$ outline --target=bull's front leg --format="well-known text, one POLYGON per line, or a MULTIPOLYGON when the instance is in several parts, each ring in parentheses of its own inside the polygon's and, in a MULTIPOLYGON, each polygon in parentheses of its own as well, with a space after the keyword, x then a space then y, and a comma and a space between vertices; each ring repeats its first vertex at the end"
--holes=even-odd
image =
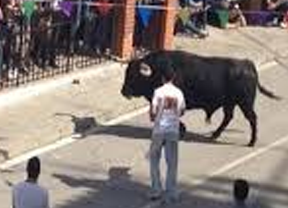
POLYGON ((246 118, 249 121, 251 129, 251 138, 249 143, 248 146, 253 147, 255 144, 257 140, 257 116, 253 108, 253 104, 241 103, 239 106, 243 113, 246 118))
POLYGON ((224 113, 224 117, 222 122, 215 132, 212 133, 211 139, 216 140, 218 138, 228 125, 232 119, 233 117, 235 105, 226 105, 228 106, 224 106, 223 109, 224 113))

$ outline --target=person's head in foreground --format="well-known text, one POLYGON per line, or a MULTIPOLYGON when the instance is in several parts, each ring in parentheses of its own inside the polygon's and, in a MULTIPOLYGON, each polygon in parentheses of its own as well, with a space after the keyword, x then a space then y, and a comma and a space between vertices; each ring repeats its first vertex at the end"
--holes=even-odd
POLYGON ((247 181, 243 179, 236 179, 234 183, 234 191, 233 189, 234 198, 237 204, 244 204, 246 199, 247 199, 249 192, 249 185, 247 181))
POLYGON ((41 165, 40 161, 38 157, 34 157, 30 159, 28 160, 30 161, 28 161, 26 169, 27 173, 27 180, 31 181, 32 182, 37 182, 37 180, 40 174, 41 169, 41 165))

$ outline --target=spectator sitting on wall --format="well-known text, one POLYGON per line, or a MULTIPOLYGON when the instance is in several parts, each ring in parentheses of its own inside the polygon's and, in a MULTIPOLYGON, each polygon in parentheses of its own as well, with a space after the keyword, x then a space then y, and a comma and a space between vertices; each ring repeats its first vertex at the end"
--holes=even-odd
POLYGON ((276 13, 274 16, 273 14, 274 20, 273 22, 277 25, 281 26, 281 27, 285 28, 288 26, 288 22, 287 18, 288 14, 288 0, 268 0, 266 1, 267 5, 267 8, 268 10, 276 13))
POLYGON ((207 36, 208 34, 206 30, 204 29, 205 27, 205 23, 204 16, 206 11, 205 10, 203 7, 203 0, 188 0, 188 7, 190 15, 189 18, 188 22, 184 25, 185 29, 185 32, 194 34, 200 38, 203 38, 207 36))
POLYGON ((207 19, 209 24, 216 27, 222 28, 226 28, 226 26, 228 22, 229 14, 228 12, 229 8, 229 4, 227 0, 219 0, 215 1, 211 1, 211 6, 208 11, 207 19))
POLYGON ((214 26, 216 26, 224 29, 227 28, 233 28, 241 26, 246 26, 246 20, 240 8, 239 4, 232 0, 218 0, 220 1, 215 1, 212 5, 212 6, 208 13, 208 22, 214 26))
POLYGON ((228 21, 227 28, 233 28, 242 27, 247 25, 246 19, 242 12, 238 3, 234 2, 230 2, 229 5, 228 21))

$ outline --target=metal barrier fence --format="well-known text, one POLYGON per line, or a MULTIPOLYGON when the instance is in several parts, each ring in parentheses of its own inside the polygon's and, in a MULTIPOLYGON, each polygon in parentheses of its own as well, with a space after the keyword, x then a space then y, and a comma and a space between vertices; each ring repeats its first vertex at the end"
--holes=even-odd
POLYGON ((18 17, 17 21, 9 22, 5 25, 1 27, 0 42, 0 89, 15 87, 33 81, 62 74, 81 69, 107 61, 110 57, 112 44, 112 35, 115 24, 116 11, 112 9, 107 15, 101 15, 95 11, 91 12, 87 11, 83 12, 80 19, 76 20, 74 15, 69 18, 59 11, 54 11, 47 15, 39 14, 39 18, 33 22, 33 17, 30 22, 22 16, 18 17))

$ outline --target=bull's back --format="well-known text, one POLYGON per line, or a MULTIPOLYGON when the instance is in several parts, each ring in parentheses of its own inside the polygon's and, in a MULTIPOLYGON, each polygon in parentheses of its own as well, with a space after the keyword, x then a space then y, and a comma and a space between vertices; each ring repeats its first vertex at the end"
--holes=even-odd
POLYGON ((248 90, 254 93, 250 94, 254 97, 256 86, 255 86, 257 74, 254 64, 250 61, 231 58, 219 57, 210 57, 200 56, 190 53, 182 51, 167 51, 166 55, 172 62, 177 74, 179 81, 179 87, 183 90, 186 100, 192 105, 196 107, 202 107, 215 105, 212 108, 217 108, 225 103, 242 96, 250 96, 244 94, 248 90))
POLYGON ((231 63, 228 61, 220 58, 210 57, 203 57, 183 52, 177 52, 171 54, 171 58, 173 61, 174 67, 177 71, 177 75, 180 76, 182 83, 182 87, 185 92, 186 96, 190 98, 193 97, 192 101, 196 104, 207 103, 221 103, 225 98, 226 90, 228 86, 228 80, 227 80, 231 63))

